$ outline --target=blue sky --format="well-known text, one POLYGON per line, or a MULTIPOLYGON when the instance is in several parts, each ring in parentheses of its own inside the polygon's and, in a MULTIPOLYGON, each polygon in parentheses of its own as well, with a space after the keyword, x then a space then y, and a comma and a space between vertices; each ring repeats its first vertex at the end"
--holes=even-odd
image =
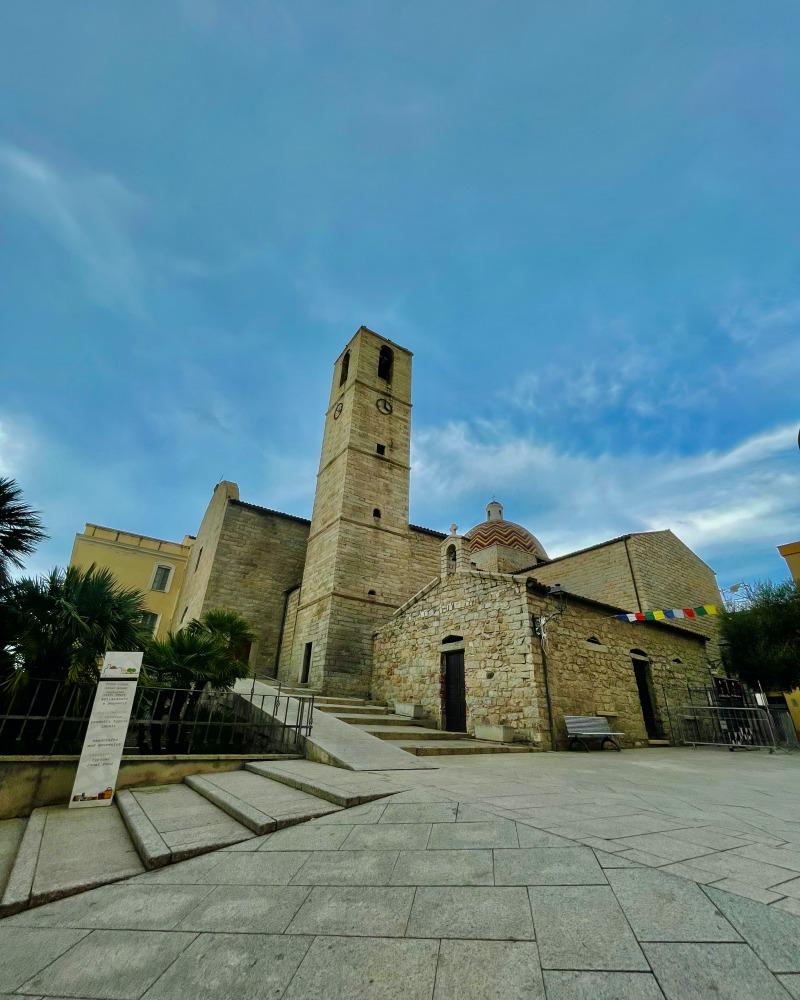
POLYGON ((15 476, 44 515, 51 537, 28 565, 35 572, 68 560, 73 535, 88 520, 169 538, 195 531, 216 480, 237 480, 243 499, 309 515, 331 363, 358 325, 368 325, 416 352, 412 520, 437 528, 475 524, 492 494, 555 555, 628 531, 671 527, 717 570, 721 583, 787 575, 775 545, 800 538, 800 94, 800 6, 792 2, 607 0, 488 3, 258 2, 235 0, 33 3, 6 0, 0 37, 0 473, 15 476))

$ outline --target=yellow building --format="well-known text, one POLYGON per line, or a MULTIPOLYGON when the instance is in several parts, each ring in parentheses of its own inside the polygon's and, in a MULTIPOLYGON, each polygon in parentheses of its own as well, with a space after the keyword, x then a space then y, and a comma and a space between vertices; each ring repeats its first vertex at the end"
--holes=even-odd
POLYGON ((76 535, 70 562, 71 566, 87 568, 93 564, 110 570, 122 586, 137 589, 144 593, 149 623, 156 637, 161 638, 169 631, 175 609, 176 600, 181 588, 191 553, 194 537, 188 535, 179 543, 87 523, 83 532, 76 535))
MULTIPOLYGON (((786 560, 790 573, 795 581, 800 585, 800 541, 778 545, 779 554, 786 560)), ((781 693, 793 718, 794 726, 800 737, 800 688, 796 688, 790 691, 781 693)))
POLYGON ((800 583, 800 541, 799 541, 778 546, 778 551, 783 556, 787 563, 790 572, 794 580, 800 583))

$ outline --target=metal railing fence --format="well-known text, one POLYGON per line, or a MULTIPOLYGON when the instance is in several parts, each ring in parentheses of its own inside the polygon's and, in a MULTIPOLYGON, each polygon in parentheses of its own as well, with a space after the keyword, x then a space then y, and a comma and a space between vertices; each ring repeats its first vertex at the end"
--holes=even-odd
MULTIPOLYGON (((241 695, 232 691, 216 691, 208 689, 172 688, 138 685, 125 741, 124 754, 236 754, 301 751, 304 739, 311 731, 314 704, 313 697, 299 701, 289 709, 290 698, 280 693, 241 695)), ((34 680, 12 692, 0 690, 0 755, 68 755, 81 753, 97 685, 74 685, 55 680, 34 680)))
POLYGON ((773 753, 779 744, 770 714, 765 708, 749 706, 727 706, 686 704, 670 708, 674 727, 680 742, 690 746, 707 745, 727 746, 731 749, 766 748, 773 753))

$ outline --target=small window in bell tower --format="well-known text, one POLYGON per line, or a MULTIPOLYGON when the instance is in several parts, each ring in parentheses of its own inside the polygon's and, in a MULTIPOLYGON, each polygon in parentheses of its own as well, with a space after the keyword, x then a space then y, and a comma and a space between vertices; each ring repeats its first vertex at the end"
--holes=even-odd
POLYGON ((388 382, 392 382, 393 366, 393 351, 388 346, 384 345, 380 349, 378 365, 378 377, 388 382))
POLYGON ((348 378, 350 358, 350 353, 348 350, 342 358, 340 380, 339 385, 341 386, 345 384, 348 378))

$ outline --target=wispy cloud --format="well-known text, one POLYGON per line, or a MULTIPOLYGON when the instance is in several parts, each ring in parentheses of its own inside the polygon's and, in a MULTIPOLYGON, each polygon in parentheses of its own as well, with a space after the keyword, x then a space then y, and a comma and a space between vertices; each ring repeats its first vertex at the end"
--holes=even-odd
POLYGON ((142 204, 141 198, 132 193, 114 174, 60 169, 44 159, 15 145, 0 143, 0 194, 9 206, 33 220, 78 263, 88 294, 104 305, 141 315, 144 311, 143 287, 145 279, 144 270, 131 235, 131 225, 142 204))
POLYGON ((550 555, 558 555, 628 531, 670 529, 706 557, 756 545, 767 549, 797 534, 800 517, 800 458, 797 453, 795 425, 783 426, 746 438, 731 448, 684 456, 670 451, 589 455, 572 452, 513 433, 505 424, 469 424, 461 422, 416 432, 412 470, 415 495, 423 497, 426 516, 446 523, 461 511, 471 523, 481 519, 480 506, 493 492, 507 502, 506 515, 525 524, 539 536, 550 555))

